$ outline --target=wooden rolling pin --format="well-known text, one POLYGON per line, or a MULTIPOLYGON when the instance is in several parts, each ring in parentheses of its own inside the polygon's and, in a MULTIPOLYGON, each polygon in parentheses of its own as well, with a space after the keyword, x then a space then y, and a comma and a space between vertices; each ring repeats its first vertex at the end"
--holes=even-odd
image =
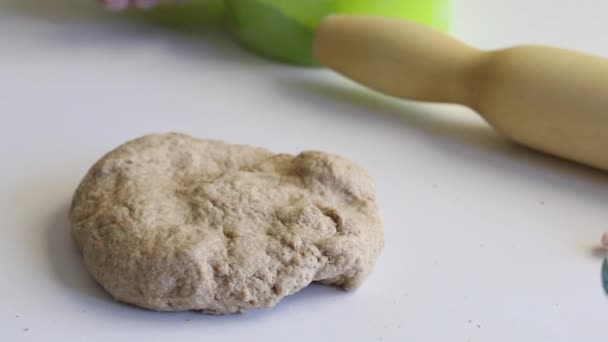
POLYGON ((568 50, 539 46, 525 46, 485 52, 466 45, 444 34, 419 24, 386 18, 344 15, 327 17, 321 24, 316 34, 315 53, 319 62, 354 80, 379 91, 395 96, 414 100, 463 104, 476 110, 498 131, 512 140, 535 149, 608 171, 608 60, 602 58, 568 50))

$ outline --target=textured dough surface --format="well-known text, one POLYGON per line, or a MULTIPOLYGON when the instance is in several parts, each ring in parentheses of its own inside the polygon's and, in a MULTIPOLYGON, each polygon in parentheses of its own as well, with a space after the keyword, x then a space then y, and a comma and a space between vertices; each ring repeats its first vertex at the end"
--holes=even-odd
POLYGON ((357 288, 371 271, 383 245, 383 229, 375 201, 373 182, 361 168, 340 157, 320 152, 303 152, 298 155, 278 154, 259 148, 198 139, 182 134, 152 134, 129 142, 107 154, 91 168, 75 192, 70 213, 72 233, 90 273, 117 300, 154 310, 170 311, 195 310, 218 314, 240 312, 253 308, 272 307, 285 296, 293 294, 314 281, 349 289, 357 288))

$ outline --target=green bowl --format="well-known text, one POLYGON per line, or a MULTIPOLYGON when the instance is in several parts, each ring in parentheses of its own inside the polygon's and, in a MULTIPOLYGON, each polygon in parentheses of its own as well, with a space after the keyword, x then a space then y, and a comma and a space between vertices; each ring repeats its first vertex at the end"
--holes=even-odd
POLYGON ((309 65, 316 65, 312 50, 312 43, 315 29, 323 17, 332 14, 364 14, 406 19, 429 25, 443 31, 448 30, 450 19, 449 0, 225 0, 225 14, 228 26, 238 42, 250 50, 262 56, 286 63, 309 65))

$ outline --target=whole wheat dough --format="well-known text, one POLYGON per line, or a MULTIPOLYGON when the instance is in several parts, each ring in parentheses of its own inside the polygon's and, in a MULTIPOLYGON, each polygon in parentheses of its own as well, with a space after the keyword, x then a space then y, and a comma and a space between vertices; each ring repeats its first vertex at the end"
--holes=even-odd
POLYGON ((235 313, 254 308, 271 307, 287 295, 293 294, 314 281, 338 286, 348 290, 358 287, 370 272, 383 246, 383 231, 371 179, 361 168, 340 157, 319 152, 304 152, 296 156, 272 153, 264 149, 196 139, 182 134, 147 135, 127 143, 110 152, 92 167, 76 191, 70 213, 72 232, 89 271, 115 299, 149 309, 166 311, 199 310, 210 313, 235 313))

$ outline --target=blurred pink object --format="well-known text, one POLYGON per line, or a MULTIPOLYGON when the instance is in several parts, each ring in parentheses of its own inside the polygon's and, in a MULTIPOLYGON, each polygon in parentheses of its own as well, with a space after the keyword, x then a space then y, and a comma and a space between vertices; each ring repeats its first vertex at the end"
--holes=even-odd
POLYGON ((98 0, 109 10, 113 10, 117 11, 124 10, 130 7, 136 7, 142 9, 147 9, 152 7, 157 4, 161 0, 98 0))
POLYGON ((604 233, 602 237, 601 242, 603 246, 608 247, 608 233, 604 233))

